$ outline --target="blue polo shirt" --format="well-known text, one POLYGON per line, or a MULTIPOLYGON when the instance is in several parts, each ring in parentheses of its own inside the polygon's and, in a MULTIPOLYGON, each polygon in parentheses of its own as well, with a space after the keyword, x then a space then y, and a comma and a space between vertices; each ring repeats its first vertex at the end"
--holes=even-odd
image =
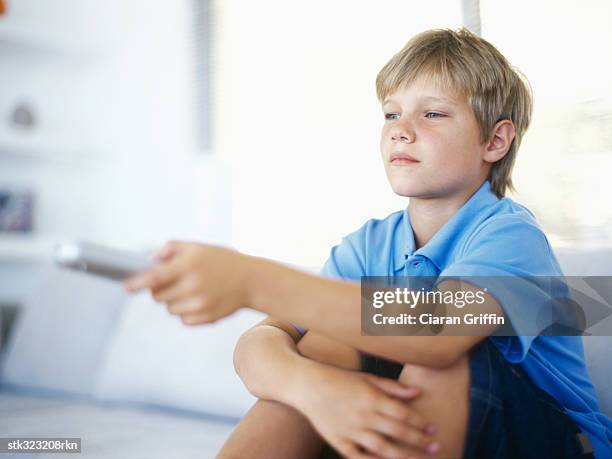
MULTIPOLYGON (((499 199, 491 190, 489 182, 485 182, 433 237, 427 244, 416 250, 408 208, 394 213, 382 220, 374 219, 368 221, 358 230, 343 238, 340 244, 332 248, 330 255, 321 272, 323 276, 359 282, 362 276, 431 276, 438 277, 493 276, 563 276, 562 271, 545 235, 528 209, 508 198, 499 199)), ((508 336, 504 337, 489 337, 508 361, 520 364, 538 386, 556 398, 565 408, 570 416, 589 437, 598 458, 612 457, 612 420, 600 412, 595 391, 585 366, 582 338, 578 336, 508 336)), ((501 306, 518 335, 527 323, 531 334, 535 322, 544 329, 547 325, 534 317, 535 312, 521 305, 529 304, 529 289, 525 289, 526 301, 499 301, 501 306)))

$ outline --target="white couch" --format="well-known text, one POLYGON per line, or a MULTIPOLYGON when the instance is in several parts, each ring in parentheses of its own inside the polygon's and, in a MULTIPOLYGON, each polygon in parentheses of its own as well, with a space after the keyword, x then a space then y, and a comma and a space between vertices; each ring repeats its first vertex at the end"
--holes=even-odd
MULTIPOLYGON (((12 329, 2 355, 0 402, 0 431, 3 437, 19 436, 24 437, 61 436, 82 438, 82 457, 162 458, 213 458, 242 414, 252 405, 254 399, 243 387, 232 368, 232 350, 239 335, 262 317, 258 312, 244 311, 214 325, 205 327, 185 327, 162 306, 153 302, 147 293, 129 297, 121 290, 120 285, 90 276, 58 269, 51 264, 44 269, 38 285, 24 303, 12 329)), ((612 414, 612 364, 607 354, 612 338, 605 336, 584 337, 589 372, 598 390, 604 413, 612 414)), ((558 249, 557 253, 567 275, 612 275, 612 250, 564 250, 558 249)), ((61 458, 63 454, 52 454, 52 458, 61 458)))
MULTIPOLYGON (((243 387, 233 368, 232 357, 233 349, 240 334, 264 316, 253 311, 242 311, 228 319, 206 327, 186 327, 146 293, 128 296, 119 284, 88 275, 57 268, 51 263, 42 269, 38 285, 24 302, 12 326, 2 355, 0 379, 0 431, 3 437, 81 437, 82 455, 88 458, 213 458, 239 419, 255 400, 243 387)), ((63 455, 53 454, 48 457, 59 458, 63 455)))

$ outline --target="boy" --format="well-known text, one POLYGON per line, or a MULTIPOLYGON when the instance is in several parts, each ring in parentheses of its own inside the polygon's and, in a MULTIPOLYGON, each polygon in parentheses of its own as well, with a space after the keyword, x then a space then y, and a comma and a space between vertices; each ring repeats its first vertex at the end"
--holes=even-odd
MULTIPOLYGON (((464 30, 429 30, 413 38, 379 73, 376 84, 384 115, 380 150, 390 184, 397 194, 411 198, 409 207, 382 220, 371 220, 332 249, 321 279, 260 259, 201 244, 169 242, 158 256, 165 264, 125 284, 132 291, 147 287, 187 324, 208 323, 247 305, 272 316, 242 336, 235 351, 235 368, 251 392, 260 398, 225 445, 217 458, 316 458, 322 451, 321 437, 345 458, 402 457, 592 457, 591 445, 597 457, 611 457, 612 421, 599 412, 595 392, 585 368, 581 337, 521 336, 524 325, 537 323, 541 331, 551 324, 538 322, 528 307, 530 290, 514 292, 519 301, 508 302, 486 293, 482 311, 505 316, 520 336, 492 336, 498 325, 476 325, 477 336, 361 336, 359 279, 363 276, 428 276, 442 279, 439 290, 474 292, 478 286, 443 279, 462 276, 562 276, 561 270, 546 238, 528 209, 503 196, 512 185, 510 175, 516 154, 531 117, 531 96, 525 83, 491 44, 464 30)), ((335 454, 326 446, 324 457, 335 454)))

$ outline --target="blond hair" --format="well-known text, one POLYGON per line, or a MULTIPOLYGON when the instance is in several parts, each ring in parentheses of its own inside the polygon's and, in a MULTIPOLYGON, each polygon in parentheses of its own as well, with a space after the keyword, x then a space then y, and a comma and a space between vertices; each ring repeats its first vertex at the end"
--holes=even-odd
POLYGON ((376 90, 378 99, 382 103, 388 95, 403 87, 407 86, 420 77, 429 78, 441 88, 465 97, 472 108, 480 129, 481 143, 489 140, 496 123, 502 120, 511 120, 515 128, 515 136, 506 155, 491 166, 488 178, 492 189, 499 198, 504 197, 507 189, 514 190, 511 174, 520 142, 530 123, 532 111, 532 93, 528 81, 520 71, 509 64, 503 55, 489 42, 462 27, 457 31, 446 29, 434 29, 423 32, 413 37, 379 72, 376 79, 376 90))

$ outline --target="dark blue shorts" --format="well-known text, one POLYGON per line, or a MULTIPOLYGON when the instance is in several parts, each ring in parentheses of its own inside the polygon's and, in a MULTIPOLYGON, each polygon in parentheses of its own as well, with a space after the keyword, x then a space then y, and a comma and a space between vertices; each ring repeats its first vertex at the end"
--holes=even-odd
MULTIPOLYGON (((489 339, 485 339, 471 350, 469 359, 470 373, 470 397, 468 429, 463 459, 507 459, 511 458, 530 459, 545 459, 594 458, 588 438, 568 415, 564 409, 554 398, 534 384, 520 365, 508 362, 489 339)), ((402 369, 402 365, 371 356, 362 354, 361 358, 363 371, 385 377, 397 379, 402 369)), ((327 444, 320 459, 339 457, 327 444)))

